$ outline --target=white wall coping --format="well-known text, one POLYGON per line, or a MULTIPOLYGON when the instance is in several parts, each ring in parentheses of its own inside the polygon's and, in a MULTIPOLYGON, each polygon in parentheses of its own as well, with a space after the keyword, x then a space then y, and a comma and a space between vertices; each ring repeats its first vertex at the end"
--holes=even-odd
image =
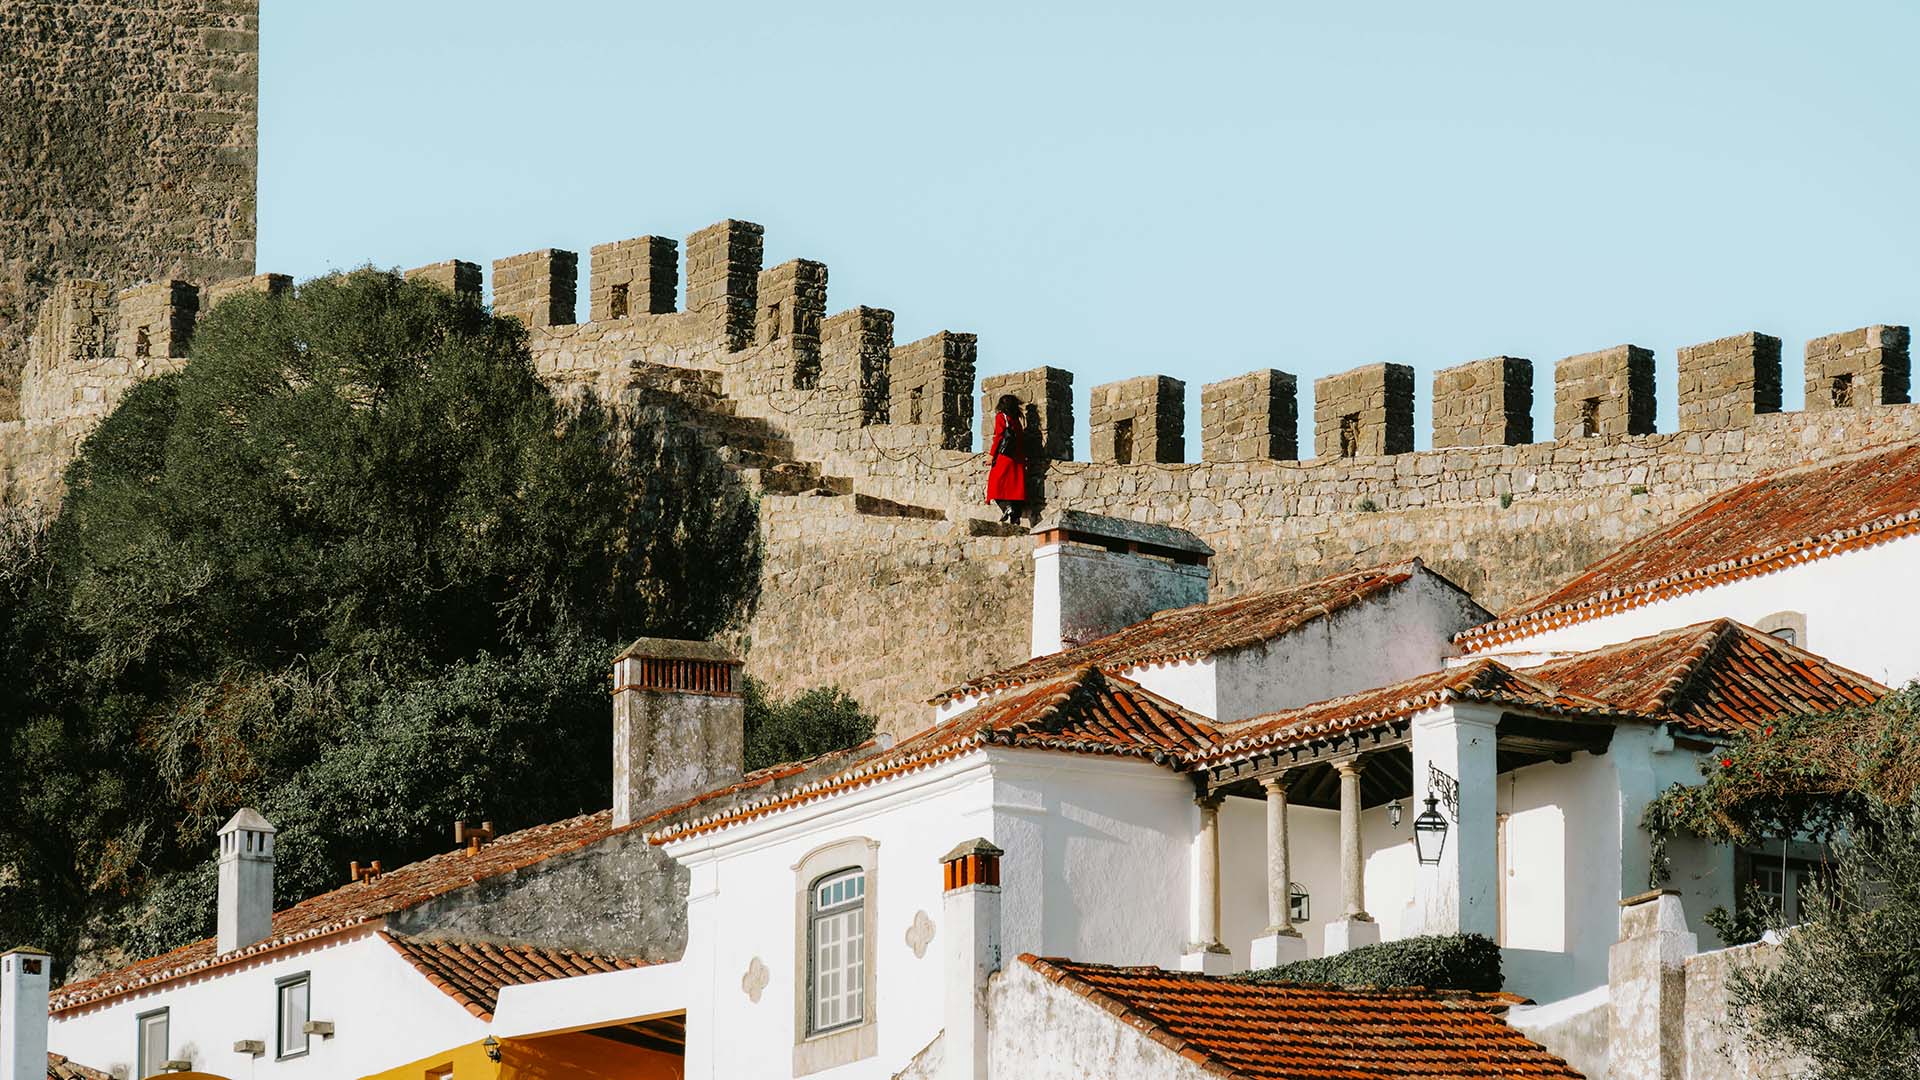
POLYGON ((692 996, 689 973, 680 961, 505 987, 500 992, 491 1033, 499 1037, 527 1037, 548 1035, 637 1021, 684 1012, 692 996))

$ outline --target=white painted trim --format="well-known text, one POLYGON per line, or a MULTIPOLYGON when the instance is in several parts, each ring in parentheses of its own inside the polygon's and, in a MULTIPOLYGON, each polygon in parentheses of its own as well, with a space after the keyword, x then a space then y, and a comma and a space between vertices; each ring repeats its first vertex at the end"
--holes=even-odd
POLYGON ((500 991, 491 1033, 501 1038, 542 1036, 637 1021, 684 1012, 692 995, 686 968, 679 962, 504 987, 500 991))

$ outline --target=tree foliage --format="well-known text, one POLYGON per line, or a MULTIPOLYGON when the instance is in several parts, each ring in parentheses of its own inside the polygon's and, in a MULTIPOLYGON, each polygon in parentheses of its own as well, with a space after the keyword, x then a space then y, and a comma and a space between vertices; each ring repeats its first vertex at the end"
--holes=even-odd
POLYGON ((207 930, 211 904, 141 902, 206 894, 214 831, 238 805, 256 804, 282 828, 276 888, 284 902, 339 883, 347 859, 405 860, 445 847, 452 819, 483 817, 516 827, 604 806, 611 779, 606 737, 609 660, 622 642, 643 635, 704 639, 738 624, 752 602, 759 567, 755 506, 684 422, 617 415, 591 398, 558 402, 535 375, 522 326, 434 287, 365 269, 305 282, 293 296, 236 295, 201 319, 184 369, 137 385, 85 442, 67 474, 67 495, 50 527, 0 522, 0 651, 10 675, 0 690, 0 741, 27 781, 0 795, 0 937, 71 948, 88 922, 106 944, 150 951, 207 930))
POLYGON ((838 687, 812 688, 784 701, 771 698, 759 682, 749 677, 745 683, 745 769, 751 771, 786 762, 798 761, 859 744, 874 736, 875 720, 838 687))
POLYGON ((1350 986, 1400 987, 1497 992, 1503 985, 1500 949, 1491 938, 1475 934, 1419 936, 1359 947, 1338 954, 1295 961, 1272 968, 1249 971, 1234 977, 1245 981, 1281 983, 1328 983, 1350 986))

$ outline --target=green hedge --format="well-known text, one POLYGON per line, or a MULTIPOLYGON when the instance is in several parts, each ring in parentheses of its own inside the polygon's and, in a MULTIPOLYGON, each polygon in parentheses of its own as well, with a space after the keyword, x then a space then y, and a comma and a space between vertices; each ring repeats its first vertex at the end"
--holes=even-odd
POLYGON ((1235 978, 1257 982, 1322 983, 1392 987, 1420 986, 1429 988, 1497 992, 1503 985, 1499 947, 1494 941, 1480 934, 1417 937, 1362 947, 1332 956, 1302 960, 1276 967, 1242 973, 1235 978))

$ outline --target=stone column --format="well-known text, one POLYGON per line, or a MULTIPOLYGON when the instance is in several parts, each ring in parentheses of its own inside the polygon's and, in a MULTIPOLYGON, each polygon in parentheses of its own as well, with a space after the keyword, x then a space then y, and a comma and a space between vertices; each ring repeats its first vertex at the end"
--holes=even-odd
POLYGON ((1292 924, 1290 900, 1291 887, 1290 846, 1288 826, 1288 777, 1283 774, 1263 781, 1266 798, 1268 897, 1269 926, 1253 941, 1251 949, 1251 966, 1256 969, 1268 968, 1307 957, 1305 938, 1292 924))
POLYGON ((1190 908, 1193 939, 1182 958, 1181 969, 1209 974, 1227 974, 1232 968, 1230 950, 1220 941, 1220 874, 1218 812, 1222 799, 1220 795, 1207 795, 1195 799, 1199 810, 1199 822, 1192 846, 1190 877, 1191 887, 1190 908))
POLYGON ((1440 812, 1449 825, 1438 865, 1420 867, 1416 906, 1426 934, 1478 933, 1492 938, 1498 936, 1498 833, 1496 796, 1498 709, 1457 702, 1419 715, 1413 721, 1413 759, 1417 806, 1424 807, 1428 794, 1439 798, 1440 812), (1450 801, 1444 788, 1449 779, 1456 794, 1450 801))
POLYGON ((1330 955, 1368 944, 1380 942, 1379 926, 1365 910, 1364 881, 1364 854, 1362 845, 1360 777, 1364 760, 1357 757, 1334 763, 1340 778, 1340 818, 1343 916, 1327 924, 1324 954, 1330 955))

